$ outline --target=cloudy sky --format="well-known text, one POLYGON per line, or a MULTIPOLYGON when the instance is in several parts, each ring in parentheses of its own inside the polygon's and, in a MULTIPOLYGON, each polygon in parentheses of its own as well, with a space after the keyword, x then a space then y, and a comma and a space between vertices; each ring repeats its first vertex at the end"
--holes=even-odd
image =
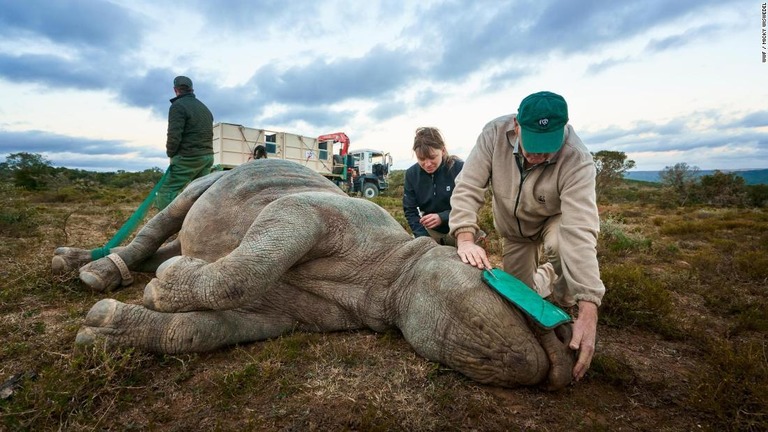
POLYGON ((423 125, 441 128, 450 152, 466 158, 485 122, 515 111, 522 97, 544 89, 562 94, 569 103, 571 123, 591 151, 621 150, 637 163, 637 170, 658 170, 682 161, 704 169, 768 168, 768 63, 764 62, 762 2, 751 0, 493 0, 344 0, 182 0, 0 0, 0 158, 15 152, 41 153, 56 166, 94 170, 140 170, 167 166, 164 147, 173 76, 184 74, 194 79, 196 95, 211 108, 216 121, 312 136, 335 131, 347 132, 354 148, 378 148, 390 151, 399 170, 416 162, 411 149, 414 129, 423 125))

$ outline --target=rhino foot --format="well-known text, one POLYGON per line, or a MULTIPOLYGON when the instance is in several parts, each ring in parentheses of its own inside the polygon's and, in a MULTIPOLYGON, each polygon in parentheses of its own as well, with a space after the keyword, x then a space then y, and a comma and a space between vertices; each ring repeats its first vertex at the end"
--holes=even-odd
POLYGON ((144 351, 173 354, 187 352, 203 352, 234 344, 279 336, 295 326, 295 322, 289 318, 265 317, 259 314, 246 312, 242 310, 177 313, 168 313, 153 311, 139 305, 123 303, 113 299, 103 299, 93 305, 75 339, 75 350, 95 346, 116 347, 133 347, 144 351))
POLYGON ((84 284, 94 291, 100 292, 109 291, 117 287, 121 284, 121 278, 119 269, 109 258, 102 258, 91 262, 82 267, 80 271, 79 277, 84 284))
POLYGON ((156 272, 157 277, 153 279, 144 287, 143 305, 148 309, 160 312, 185 312, 210 308, 200 305, 197 299, 200 288, 197 284, 198 277, 197 271, 208 263, 202 260, 189 257, 176 256, 170 259, 159 266, 156 272))
POLYGON ((75 344, 79 346, 86 346, 95 344, 97 340, 102 339, 104 335, 98 329, 108 329, 115 319, 121 303, 113 299, 103 299, 93 305, 87 314, 85 320, 85 326, 80 329, 75 340, 75 344))
POLYGON ((65 247, 60 247, 55 250, 51 266, 53 274, 58 275, 74 272, 84 265, 92 261, 91 251, 85 249, 65 247))

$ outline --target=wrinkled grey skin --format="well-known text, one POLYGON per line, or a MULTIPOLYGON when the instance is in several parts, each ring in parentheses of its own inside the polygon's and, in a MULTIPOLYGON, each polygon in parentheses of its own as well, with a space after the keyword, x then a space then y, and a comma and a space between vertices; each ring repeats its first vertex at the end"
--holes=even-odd
MULTIPOLYGON (((159 353, 203 352, 234 344, 273 338, 291 331, 327 332, 366 328, 382 332, 396 327, 420 355, 448 366, 481 383, 508 387, 541 384, 554 389, 570 384, 573 354, 554 332, 542 332, 482 282, 480 270, 462 263, 452 247, 440 246, 429 238, 413 239, 385 210, 366 200, 349 197, 323 177, 295 163, 270 159, 250 162, 231 171, 215 173, 195 181, 166 208, 147 223, 128 246, 114 249, 132 271, 156 271, 156 277, 145 288, 142 306, 105 299, 92 306, 75 341, 84 346, 105 338, 110 345, 131 346, 159 353), (178 232, 178 239, 163 246, 167 239, 178 232)), ((52 261, 56 273, 80 268, 80 279, 95 291, 111 290, 122 284, 118 269, 107 257, 91 262, 89 250, 59 247, 52 261)), ((570 327, 562 326, 558 334, 567 344, 570 327)))

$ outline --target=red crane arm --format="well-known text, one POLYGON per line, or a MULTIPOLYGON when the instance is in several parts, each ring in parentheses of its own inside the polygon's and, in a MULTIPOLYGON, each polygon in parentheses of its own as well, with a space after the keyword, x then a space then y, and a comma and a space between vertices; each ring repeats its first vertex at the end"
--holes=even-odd
POLYGON ((317 138, 318 141, 329 141, 338 142, 342 143, 342 147, 340 151, 340 156, 345 156, 348 152, 350 141, 347 135, 343 132, 336 132, 322 135, 317 138))

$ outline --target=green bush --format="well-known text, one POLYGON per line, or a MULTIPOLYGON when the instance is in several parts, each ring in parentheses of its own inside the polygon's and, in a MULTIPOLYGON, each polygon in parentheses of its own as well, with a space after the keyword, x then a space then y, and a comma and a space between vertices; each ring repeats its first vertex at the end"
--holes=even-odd
POLYGON ((764 184, 757 185, 746 185, 746 202, 748 206, 761 208, 768 207, 768 185, 764 184))
POLYGON ((741 277, 759 282, 768 279, 768 257, 765 250, 760 251, 756 250, 752 250, 750 251, 738 252, 734 254, 733 261, 733 267, 741 277))
POLYGON ((638 233, 628 232, 627 227, 621 222, 611 217, 601 221, 601 229, 600 242, 609 250, 613 252, 623 252, 637 250, 648 250, 652 245, 652 241, 644 237, 638 233))
POLYGON ((637 376, 630 366, 623 360, 615 357, 599 353, 596 353, 590 367, 590 374, 604 382, 620 387, 624 387, 635 384, 637 376))
POLYGON ((5 183, 0 183, 0 236, 19 238, 34 236, 37 232, 39 224, 39 219, 37 211, 29 204, 25 196, 17 189, 5 183))
POLYGON ((647 275, 642 266, 635 264, 620 264, 603 268, 601 274, 606 290, 600 310, 600 319, 603 324, 618 327, 636 327, 648 329, 666 335, 671 336, 676 333, 667 320, 673 309, 671 297, 659 281, 647 275))
POLYGON ((768 366, 765 341, 735 341, 713 340, 706 346, 708 368, 702 368, 703 372, 693 376, 693 390, 690 395, 689 403, 700 412, 712 419, 716 429, 739 431, 761 431, 768 430, 768 391, 768 366))

